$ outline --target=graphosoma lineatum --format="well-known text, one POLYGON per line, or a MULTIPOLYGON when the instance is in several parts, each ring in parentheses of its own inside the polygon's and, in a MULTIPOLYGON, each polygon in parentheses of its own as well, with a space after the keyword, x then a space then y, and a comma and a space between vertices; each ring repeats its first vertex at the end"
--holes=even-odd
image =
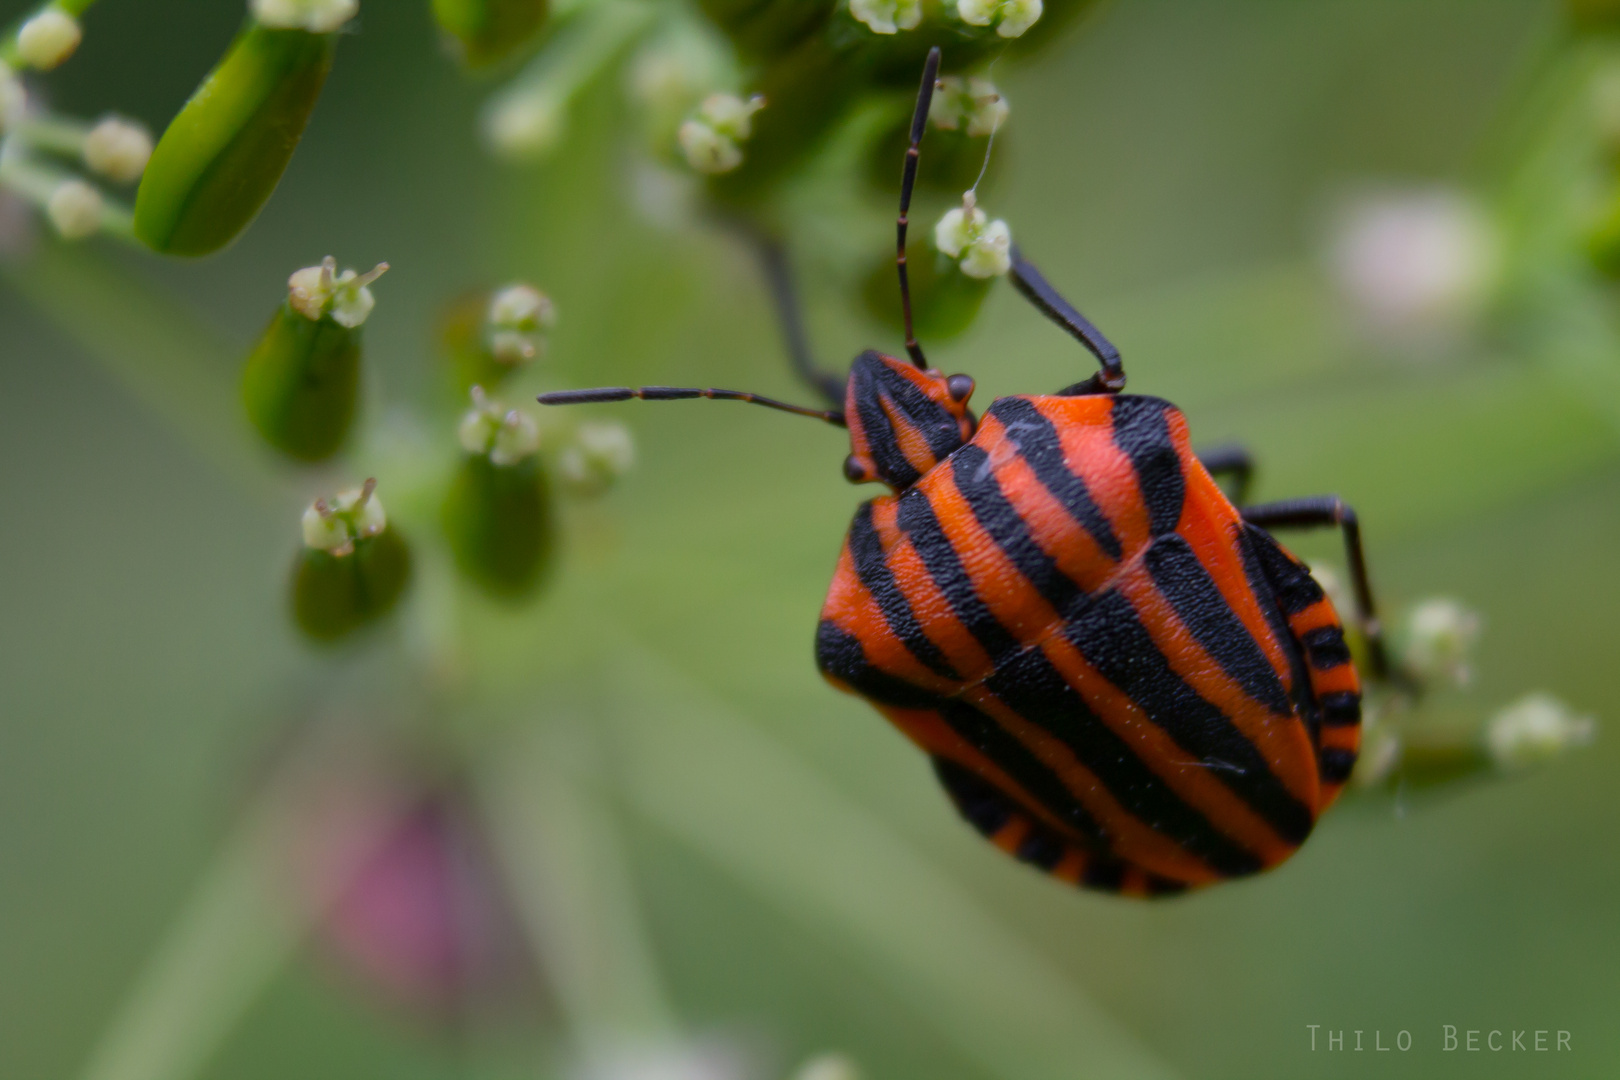
POLYGON ((1337 612, 1307 568, 1269 536, 1266 526, 1342 528, 1372 673, 1388 670, 1353 511, 1332 495, 1238 508, 1213 477, 1231 473, 1239 504, 1250 473, 1248 456, 1237 449, 1196 456, 1182 414, 1165 400, 1121 393, 1126 380, 1119 352, 1014 249, 1010 277, 1020 292, 1097 356, 1099 373, 1056 394, 999 398, 980 420, 967 408, 974 380, 930 369, 912 331, 905 259, 907 210, 940 55, 935 49, 925 66, 902 182, 897 259, 910 362, 869 350, 856 358, 846 381, 821 375, 810 366, 780 247, 764 239, 761 248, 797 367, 843 409, 814 410, 738 391, 673 387, 605 388, 544 394, 542 404, 707 398, 747 401, 847 426, 852 447, 844 471, 851 482, 881 481, 893 490, 858 507, 839 558, 817 631, 817 663, 828 680, 867 699, 931 757, 939 780, 963 817, 999 848, 1067 882, 1137 896, 1163 895, 1267 869, 1289 857, 1340 791, 1355 761, 1360 733, 1360 684, 1337 612))

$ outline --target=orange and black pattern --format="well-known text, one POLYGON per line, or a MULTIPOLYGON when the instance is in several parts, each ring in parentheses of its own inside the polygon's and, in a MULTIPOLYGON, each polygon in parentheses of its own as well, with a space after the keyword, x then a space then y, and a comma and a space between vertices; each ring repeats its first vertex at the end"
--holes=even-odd
POLYGON ((1289 857, 1349 776, 1359 738, 1360 694, 1339 618, 1306 568, 1261 529, 1246 524, 1191 451, 1183 415, 1161 399, 1128 395, 1026 396, 998 399, 974 431, 964 403, 947 398, 937 372, 912 372, 906 386, 890 385, 904 364, 873 355, 864 366, 888 396, 849 392, 854 467, 898 490, 860 506, 848 534, 818 630, 818 664, 832 682, 866 697, 933 758, 941 782, 965 819, 1002 849, 1069 882, 1135 895, 1161 895, 1267 869, 1289 857))

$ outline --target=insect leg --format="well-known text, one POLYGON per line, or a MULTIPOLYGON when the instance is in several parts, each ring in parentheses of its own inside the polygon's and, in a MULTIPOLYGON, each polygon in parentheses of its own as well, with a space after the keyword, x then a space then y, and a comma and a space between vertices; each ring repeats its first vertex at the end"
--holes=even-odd
POLYGON ((937 46, 930 49, 927 56, 911 126, 909 143, 904 162, 897 228, 897 250, 896 261, 907 350, 912 361, 919 370, 927 367, 926 359, 914 333, 906 255, 908 217, 920 152, 920 143, 925 130, 940 64, 940 51, 937 46))
POLYGON ((1269 529, 1292 528, 1339 527, 1343 533, 1353 589, 1362 631, 1367 643, 1372 674, 1379 679, 1390 678, 1390 666, 1366 566, 1357 516, 1352 508, 1336 496, 1327 495, 1286 500, 1242 508, 1240 512, 1246 522, 1269 529))
POLYGON ((1101 367, 1100 373, 1058 392, 1065 396, 1095 393, 1115 393, 1123 389, 1126 379, 1119 351, 1100 331, 1049 284, 1037 268, 1022 256, 1020 249, 1015 245, 1011 251, 1011 267, 1009 275, 1013 284, 1036 308, 1078 340, 1096 357, 1101 367))
POLYGON ((753 248, 766 279, 792 369, 798 377, 835 407, 843 407, 847 378, 818 369, 805 326, 802 307, 785 244, 777 237, 750 222, 738 221, 736 226, 753 248))
POLYGON ((1255 466, 1252 456, 1246 448, 1238 444, 1226 444, 1198 453, 1197 457, 1209 473, 1218 479, 1224 476, 1231 478, 1231 501, 1240 508, 1245 502, 1250 488, 1255 466))

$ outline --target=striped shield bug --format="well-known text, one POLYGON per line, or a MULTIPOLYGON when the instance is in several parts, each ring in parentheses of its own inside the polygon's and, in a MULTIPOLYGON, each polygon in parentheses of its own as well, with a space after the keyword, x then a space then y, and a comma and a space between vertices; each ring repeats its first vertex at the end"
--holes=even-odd
POLYGON ((1014 248, 1009 276, 1020 293, 1096 356, 1098 373, 1055 394, 1003 397, 977 418, 968 406, 975 382, 929 368, 912 329, 905 252, 911 189, 940 57, 928 56, 904 164, 896 254, 909 360, 866 351, 842 381, 811 368, 780 246, 760 244, 797 369, 840 406, 820 411, 737 391, 673 387, 605 388, 544 394, 542 404, 704 398, 751 402, 848 427, 851 449, 844 471, 851 482, 881 482, 893 490, 856 509, 821 616, 815 649, 828 680, 867 699, 930 757, 941 783, 963 817, 1000 849, 1069 883, 1136 896, 1165 895, 1271 868, 1294 852, 1341 790, 1357 757, 1362 690, 1339 616, 1308 568, 1273 539, 1268 528, 1335 527, 1343 532, 1370 674, 1389 673, 1354 512, 1333 495, 1244 506, 1251 461, 1237 448, 1195 455, 1182 412, 1159 398, 1125 394, 1120 352, 1014 248))

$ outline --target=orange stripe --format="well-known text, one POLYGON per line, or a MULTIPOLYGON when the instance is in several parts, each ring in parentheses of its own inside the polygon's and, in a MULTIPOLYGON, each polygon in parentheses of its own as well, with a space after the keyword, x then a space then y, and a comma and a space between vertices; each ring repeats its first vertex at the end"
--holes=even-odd
POLYGON ((1095 774, 1084 766, 1069 747, 1038 725, 1016 713, 983 687, 972 687, 962 696, 979 710, 989 716, 1033 753, 1045 767, 1052 771, 1101 826, 1110 839, 1109 849, 1115 854, 1140 863, 1165 876, 1192 881, 1212 881, 1221 876, 1169 837, 1136 817, 1119 802, 1095 774))
POLYGON ((1113 441, 1112 399, 1100 395, 1085 397, 1034 397, 1027 399, 1055 425, 1068 468, 1083 480, 1103 515, 1109 520, 1127 561, 1150 541, 1148 510, 1137 485, 1134 465, 1113 441))
MULTIPOLYGON (((1042 644, 1045 656, 1062 677, 1080 695, 1094 714, 1130 748, 1179 798, 1208 819, 1220 831, 1257 856, 1267 867, 1286 859, 1295 847, 1280 838, 1264 819, 1215 776, 1210 769, 1187 753, 1129 697, 1098 673, 1062 635, 1055 635, 1042 644)), ((1141 853, 1121 842, 1113 850, 1123 858, 1146 862, 1141 853)))
POLYGON ((1006 437, 1004 427, 993 417, 989 417, 974 442, 989 453, 995 477, 1004 495, 1022 519, 1038 546, 1051 557, 1061 570, 1087 592, 1095 592, 1105 585, 1116 564, 1035 475, 1034 471, 1006 437))
POLYGON ((873 501, 873 522, 896 584, 911 606, 915 617, 926 635, 945 655, 954 670, 970 681, 986 677, 995 669, 993 660, 956 615, 949 600, 939 588, 909 539, 897 526, 898 500, 892 496, 873 501))
POLYGON ((1142 624, 1171 667, 1197 694, 1225 715, 1258 752, 1292 796, 1309 807, 1317 798, 1318 775, 1308 730, 1292 711, 1280 715, 1248 695, 1196 641, 1140 562, 1133 564, 1116 579, 1114 586, 1135 607, 1142 624))
POLYGON ((992 537, 980 527, 972 509, 947 471, 942 469, 929 474, 919 486, 929 498, 936 518, 979 596, 997 619, 1021 642, 1032 642, 1062 625, 1060 617, 1001 550, 992 537))

